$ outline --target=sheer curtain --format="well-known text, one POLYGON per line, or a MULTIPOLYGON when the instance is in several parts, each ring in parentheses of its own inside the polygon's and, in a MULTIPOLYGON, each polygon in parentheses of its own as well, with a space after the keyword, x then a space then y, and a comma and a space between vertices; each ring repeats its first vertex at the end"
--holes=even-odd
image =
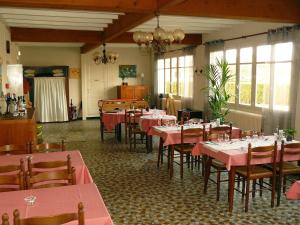
MULTIPOLYGON (((284 27, 279 29, 273 30, 268 31, 268 40, 269 44, 274 44, 286 42, 293 42, 293 49, 291 69, 291 74, 289 94, 288 109, 287 111, 275 109, 273 104, 276 94, 277 98, 280 93, 274 91, 274 86, 272 85, 270 86, 271 90, 270 89, 269 104, 269 108, 263 108, 262 114, 263 116, 263 129, 266 134, 271 134, 275 131, 277 127, 281 129, 287 128, 291 128, 295 129, 295 125, 297 112, 297 102, 300 103, 299 95, 298 88, 299 90, 300 62, 300 26, 296 26, 292 27, 284 27)), ((271 80, 274 79, 274 72, 271 76, 271 80)), ((300 114, 300 112, 297 113, 300 114)))
POLYGON ((37 121, 44 122, 59 122, 68 121, 68 110, 66 97, 65 86, 65 78, 58 77, 54 78, 46 78, 34 78, 34 103, 36 110, 37 121))

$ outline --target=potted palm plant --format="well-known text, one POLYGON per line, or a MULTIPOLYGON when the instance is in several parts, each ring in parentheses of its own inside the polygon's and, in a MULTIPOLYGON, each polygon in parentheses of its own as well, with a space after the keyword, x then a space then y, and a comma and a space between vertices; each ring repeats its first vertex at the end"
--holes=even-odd
POLYGON ((226 91, 226 86, 228 82, 234 76, 231 72, 228 63, 224 60, 219 60, 218 58, 216 64, 210 64, 205 66, 203 72, 204 77, 208 80, 209 84, 208 87, 204 88, 208 93, 208 102, 212 119, 220 119, 221 123, 224 123, 225 117, 229 112, 228 105, 228 101, 230 97, 227 90, 226 91))
POLYGON ((296 130, 289 128, 288 129, 284 129, 284 133, 286 137, 286 141, 292 141, 294 138, 294 136, 296 132, 296 130))

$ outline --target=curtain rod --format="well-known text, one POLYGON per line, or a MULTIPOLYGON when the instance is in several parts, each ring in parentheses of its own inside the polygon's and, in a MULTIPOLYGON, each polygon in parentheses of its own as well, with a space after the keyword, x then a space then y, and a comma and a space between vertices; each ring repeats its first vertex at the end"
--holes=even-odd
POLYGON ((222 40, 225 41, 230 41, 234 40, 243 39, 250 37, 257 36, 261 35, 268 34, 268 32, 263 32, 254 34, 248 35, 246 35, 234 38, 224 39, 222 40))

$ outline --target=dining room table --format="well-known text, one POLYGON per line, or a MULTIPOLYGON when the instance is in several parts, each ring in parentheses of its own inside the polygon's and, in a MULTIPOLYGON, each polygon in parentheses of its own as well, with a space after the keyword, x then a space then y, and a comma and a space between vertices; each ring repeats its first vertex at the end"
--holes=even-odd
POLYGON ((176 124, 177 118, 177 117, 173 115, 156 114, 153 114, 149 115, 144 115, 139 118, 139 128, 147 134, 147 152, 152 152, 153 148, 153 143, 152 139, 151 128, 155 126, 161 126, 164 124, 169 124, 171 123, 176 124))
MULTIPOLYGON (((106 130, 110 132, 111 131, 114 129, 115 129, 116 139, 118 142, 121 142, 122 138, 121 131, 121 124, 124 123, 125 123, 125 110, 112 110, 108 111, 104 111, 102 114, 102 122, 106 130)), ((164 115, 166 114, 165 110, 153 109, 149 109, 149 111, 143 109, 142 115, 164 115)))
MULTIPOLYGON (((233 209, 234 195, 234 185, 236 173, 236 168, 239 166, 246 166, 247 164, 248 145, 250 142, 252 147, 267 146, 274 145, 276 137, 272 136, 261 136, 257 137, 249 138, 234 139, 227 141, 208 141, 200 142, 193 147, 192 154, 193 156, 206 155, 208 158, 206 165, 204 181, 204 186, 208 183, 210 167, 213 159, 223 162, 229 173, 229 178, 228 182, 229 192, 228 194, 229 198, 229 210, 231 213, 233 209)), ((259 158, 257 159, 253 159, 252 164, 257 165, 272 163, 270 158, 259 158)), ((285 158, 286 161, 293 161, 300 160, 300 155, 290 155, 285 158)), ((279 163, 280 157, 280 145, 278 145, 277 160, 279 163)))
POLYGON ((0 156, 0 164, 1 166, 10 165, 17 165, 20 163, 20 159, 24 159, 25 169, 27 169, 27 160, 30 156, 32 164, 33 163, 41 162, 62 161, 67 161, 67 156, 70 155, 71 159, 71 166, 75 168, 76 178, 76 183, 79 184, 84 184, 93 183, 93 180, 86 165, 85 164, 81 154, 79 150, 76 150, 72 151, 68 151, 52 152, 34 153, 30 154, 8 155, 4 155, 0 156))
MULTIPOLYGON (((4 192, 0 193, 0 216, 7 212, 10 224, 13 224, 13 210, 18 209, 20 213, 20 218, 43 217, 51 216, 66 213, 77 213, 78 209, 78 203, 82 201, 84 208, 85 225, 113 225, 113 222, 100 193, 99 192, 97 186, 93 183, 88 184, 82 184, 48 188, 25 190, 10 192, 4 192)), ((64 224, 65 225, 75 225, 79 223, 76 221, 72 221, 64 224)))

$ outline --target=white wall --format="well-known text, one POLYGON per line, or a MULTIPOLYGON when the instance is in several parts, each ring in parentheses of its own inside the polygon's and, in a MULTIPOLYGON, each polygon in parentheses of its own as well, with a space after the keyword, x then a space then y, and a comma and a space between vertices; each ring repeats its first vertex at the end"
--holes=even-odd
MULTIPOLYGON (((100 65, 96 65, 93 60, 93 55, 97 50, 90 51, 89 53, 81 55, 82 67, 82 88, 83 110, 83 118, 95 116, 99 116, 98 110, 97 101, 101 99, 110 99, 117 98, 117 86, 122 84, 122 80, 119 76, 119 65, 137 65, 137 78, 131 78, 124 80, 130 85, 141 84, 140 74, 144 72, 144 84, 149 86, 151 91, 153 88, 153 69, 151 55, 145 51, 141 51, 138 47, 130 45, 112 45, 107 45, 107 52, 115 52, 119 54, 119 58, 115 64, 100 65)), ((101 47, 99 51, 102 51, 101 47)))
MULTIPOLYGON (((68 66, 71 68, 81 68, 80 49, 79 47, 65 47, 43 46, 21 46, 19 48, 21 52, 20 63, 24 66, 68 66)), ((69 99, 72 99, 74 105, 79 106, 81 99, 81 79, 69 79, 69 99)))
POLYGON ((7 83, 7 65, 10 64, 16 64, 17 62, 17 55, 18 49, 14 43, 11 43, 10 46, 10 54, 7 54, 6 51, 6 40, 11 41, 10 32, 9 28, 7 28, 0 20, 0 65, 2 65, 2 84, 0 81, 0 85, 2 85, 2 90, 6 93, 5 87, 5 83, 7 83))

